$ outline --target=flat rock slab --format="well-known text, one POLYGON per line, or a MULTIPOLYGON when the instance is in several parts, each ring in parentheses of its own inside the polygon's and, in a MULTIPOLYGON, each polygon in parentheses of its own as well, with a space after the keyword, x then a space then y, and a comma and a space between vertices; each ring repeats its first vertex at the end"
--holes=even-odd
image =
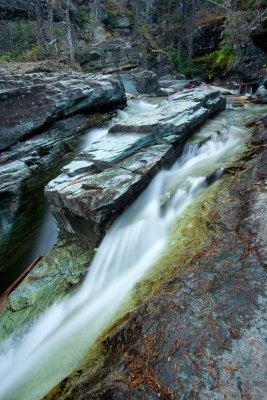
POLYGON ((74 162, 63 168, 63 174, 49 183, 45 189, 45 193, 51 205, 51 209, 58 221, 61 228, 70 233, 82 233, 93 240, 99 240, 107 227, 120 212, 131 203, 142 190, 146 187, 160 167, 172 163, 181 151, 184 143, 197 127, 201 125, 208 117, 225 108, 225 100, 218 91, 195 89, 176 94, 170 97, 161 105, 151 112, 129 117, 120 124, 114 125, 107 134, 81 152, 74 162))
POLYGON ((93 75, 88 75, 79 73, 67 74, 60 74, 48 75, 40 73, 41 74, 32 74, 1 77, 0 84, 0 151, 28 138, 39 132, 55 121, 80 113, 85 113, 113 107, 117 107, 126 103, 126 98, 123 86, 120 82, 111 76, 93 75))

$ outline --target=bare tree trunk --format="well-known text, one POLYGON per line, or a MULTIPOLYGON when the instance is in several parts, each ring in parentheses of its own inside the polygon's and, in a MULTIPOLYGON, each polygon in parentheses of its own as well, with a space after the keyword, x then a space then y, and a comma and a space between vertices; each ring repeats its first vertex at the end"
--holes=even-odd
POLYGON ((46 38, 46 34, 45 23, 43 14, 42 10, 42 6, 40 0, 38 0, 35 5, 36 22, 37 22, 36 30, 38 42, 39 42, 45 51, 46 54, 48 54, 49 48, 46 38))
POLYGON ((75 61, 75 49, 73 36, 72 25, 70 17, 70 0, 66 0, 66 8, 65 19, 67 27, 66 37, 69 45, 70 57, 72 61, 75 61))
POLYGON ((190 63, 192 61, 193 53, 193 38, 195 26, 196 1, 197 0, 191 0, 190 4, 188 5, 187 16, 187 58, 190 63))

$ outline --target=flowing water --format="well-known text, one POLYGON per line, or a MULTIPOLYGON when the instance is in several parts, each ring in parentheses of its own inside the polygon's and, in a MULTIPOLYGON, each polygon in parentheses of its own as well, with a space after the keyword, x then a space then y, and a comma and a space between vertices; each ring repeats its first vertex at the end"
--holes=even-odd
MULTIPOLYGON (((33 400, 42 398, 54 386, 69 374, 81 361, 89 348, 108 325, 131 291, 159 258, 166 245, 171 225, 207 186, 206 177, 217 171, 219 175, 224 165, 239 152, 244 142, 248 140, 248 132, 243 128, 238 126, 249 110, 226 111, 202 128, 185 147, 183 154, 171 169, 160 171, 139 198, 118 218, 104 238, 90 267, 86 280, 76 294, 55 304, 39 318, 20 339, 11 337, 3 346, 0 362, 0 398, 9 398, 23 400, 33 400)), ((256 107, 251 112, 254 116, 256 107)))
MULTIPOLYGON (((13 283, 34 260, 38 256, 46 255, 57 240, 57 227, 56 222, 49 210, 49 205, 44 195, 43 188, 48 182, 61 172, 58 167, 52 167, 53 170, 45 172, 42 176, 35 177, 25 184, 18 214, 11 230, 3 233, 5 224, 0 224, 1 239, 0 244, 0 295, 13 283)), ((129 100, 127 108, 123 111, 119 110, 117 116, 103 128, 97 129, 95 128, 91 129, 80 138, 82 139, 77 138, 77 147, 78 151, 86 148, 106 134, 110 127, 121 119, 125 119, 130 115, 138 114, 152 111, 156 106, 141 100, 129 100)), ((7 214, 7 222, 9 217, 7 214)))

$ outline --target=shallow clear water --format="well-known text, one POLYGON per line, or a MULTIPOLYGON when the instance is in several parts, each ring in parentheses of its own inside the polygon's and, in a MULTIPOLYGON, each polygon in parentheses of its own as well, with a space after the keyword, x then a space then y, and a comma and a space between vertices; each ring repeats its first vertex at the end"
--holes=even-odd
POLYGON ((185 148, 183 154, 171 169, 160 171, 139 198, 118 218, 104 238, 90 267, 86 280, 76 294, 54 305, 38 319, 28 332, 19 339, 10 338, 3 346, 0 362, 0 378, 2 382, 0 389, 0 397, 18 398, 22 400, 40 399, 54 386, 70 373, 82 360, 88 349, 107 326, 138 281, 140 281, 159 258, 166 245, 171 225, 207 186, 206 177, 217 171, 219 175, 225 165, 239 152, 249 137, 246 129, 242 126, 242 122, 249 113, 253 115, 263 109, 252 106, 248 109, 226 111, 200 129, 185 148))

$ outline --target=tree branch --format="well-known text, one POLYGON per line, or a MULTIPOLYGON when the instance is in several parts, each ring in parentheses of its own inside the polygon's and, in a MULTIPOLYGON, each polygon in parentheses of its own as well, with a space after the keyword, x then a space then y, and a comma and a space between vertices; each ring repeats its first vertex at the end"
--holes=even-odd
POLYGON ((209 2, 215 4, 215 5, 220 7, 228 11, 229 11, 229 8, 227 6, 220 4, 213 0, 208 0, 209 2))

